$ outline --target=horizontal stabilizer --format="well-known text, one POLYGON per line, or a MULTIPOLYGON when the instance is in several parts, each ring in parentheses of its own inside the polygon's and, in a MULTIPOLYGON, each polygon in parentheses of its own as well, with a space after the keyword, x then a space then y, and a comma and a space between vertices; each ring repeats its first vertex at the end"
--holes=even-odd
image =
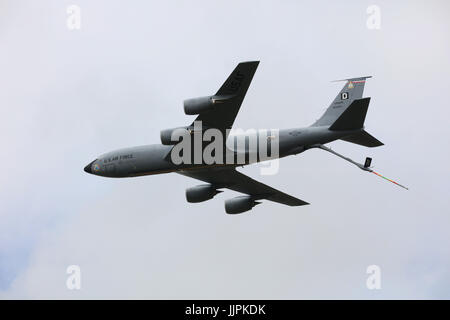
POLYGON ((368 147, 376 147, 381 146, 384 144, 368 133, 366 131, 362 130, 360 133, 346 137, 340 139, 342 140, 353 143, 368 147))
POLYGON ((350 82, 357 82, 355 83, 361 82, 365 82, 366 79, 371 78, 373 77, 371 76, 364 76, 362 77, 350 78, 338 80, 334 80, 331 82, 339 82, 343 81, 350 82))
POLYGON ((353 101, 350 105, 337 119, 329 128, 331 130, 355 130, 359 129, 363 127, 370 100, 370 98, 365 98, 359 99, 353 101))

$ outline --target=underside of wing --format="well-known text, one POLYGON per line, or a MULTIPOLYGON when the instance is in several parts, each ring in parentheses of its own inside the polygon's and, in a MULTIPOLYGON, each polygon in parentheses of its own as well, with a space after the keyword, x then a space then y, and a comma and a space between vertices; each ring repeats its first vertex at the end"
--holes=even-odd
POLYGON ((287 205, 292 206, 308 205, 309 203, 289 195, 264 184, 257 181, 239 172, 234 168, 207 168, 205 169, 199 169, 179 171, 177 173, 193 178, 209 183, 215 189, 225 188, 246 194, 253 200, 258 200, 265 199, 287 205))
POLYGON ((195 121, 202 121, 202 126, 206 128, 215 128, 221 131, 225 134, 227 129, 231 129, 250 84, 260 61, 240 62, 217 92, 211 99, 214 103, 214 107, 208 109, 198 115, 195 121))
POLYGON ((181 133, 192 134, 199 131, 204 131, 208 129, 216 129, 220 131, 225 142, 235 120, 260 61, 251 61, 249 62, 243 62, 239 63, 220 88, 215 95, 188 99, 184 101, 184 112, 188 115, 198 115, 193 123, 188 126, 166 129, 161 131, 161 143, 165 145, 176 145, 180 140, 173 136, 175 132, 177 137, 181 133))

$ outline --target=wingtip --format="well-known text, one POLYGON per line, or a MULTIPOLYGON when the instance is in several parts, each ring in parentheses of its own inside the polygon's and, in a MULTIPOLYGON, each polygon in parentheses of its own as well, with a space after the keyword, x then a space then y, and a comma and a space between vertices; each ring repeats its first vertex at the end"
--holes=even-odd
POLYGON ((250 64, 259 65, 260 61, 254 60, 256 61, 245 61, 238 63, 241 64, 250 64))
POLYGON ((290 205, 293 206, 300 206, 309 205, 311 204, 307 202, 302 200, 298 199, 299 201, 295 204, 290 205))

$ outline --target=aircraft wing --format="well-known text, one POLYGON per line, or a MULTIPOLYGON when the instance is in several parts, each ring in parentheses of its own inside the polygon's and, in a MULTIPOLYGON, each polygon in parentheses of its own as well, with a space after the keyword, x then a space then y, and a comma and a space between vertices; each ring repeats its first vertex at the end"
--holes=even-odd
POLYGON ((198 115, 195 121, 202 121, 202 126, 206 128, 215 128, 221 131, 226 139, 226 129, 231 129, 250 84, 260 61, 240 62, 234 70, 216 93, 214 96, 220 98, 216 101, 218 106, 212 110, 204 112, 198 115))
POLYGON ((209 183, 218 189, 222 188, 226 188, 252 196, 256 200, 265 199, 287 205, 294 206, 308 205, 309 203, 289 195, 264 184, 257 181, 239 172, 234 168, 205 168, 201 169, 192 169, 177 171, 177 173, 209 183))

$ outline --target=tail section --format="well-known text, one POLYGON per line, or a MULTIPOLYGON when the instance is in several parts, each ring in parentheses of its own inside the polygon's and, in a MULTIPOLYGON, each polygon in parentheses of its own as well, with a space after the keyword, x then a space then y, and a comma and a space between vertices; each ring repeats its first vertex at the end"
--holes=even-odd
POLYGON ((354 134, 341 138, 341 140, 369 147, 376 147, 384 144, 372 136, 364 130, 364 123, 371 98, 362 98, 365 82, 371 76, 357 78, 345 79, 346 83, 322 117, 313 124, 313 126, 329 126, 329 130, 338 131, 356 131, 354 134))
POLYGON ((358 99, 353 101, 350 105, 333 123, 329 128, 329 130, 338 131, 349 131, 358 130, 358 132, 352 135, 340 139, 342 140, 361 145, 368 147, 376 147, 384 144, 372 136, 364 130, 364 123, 370 100, 370 98, 364 98, 362 99, 358 99))
POLYGON ((344 86, 328 108, 321 118, 314 123, 313 126, 328 126, 332 125, 341 114, 351 105, 354 100, 361 99, 362 97, 366 79, 371 78, 371 76, 364 77, 354 78, 349 79, 339 80, 337 81, 344 81, 346 82, 344 86))
POLYGON ((370 98, 365 98, 359 99, 353 101, 348 108, 343 111, 341 115, 333 122, 329 128, 331 130, 341 131, 348 130, 355 130, 363 128, 366 115, 370 101, 370 98))

